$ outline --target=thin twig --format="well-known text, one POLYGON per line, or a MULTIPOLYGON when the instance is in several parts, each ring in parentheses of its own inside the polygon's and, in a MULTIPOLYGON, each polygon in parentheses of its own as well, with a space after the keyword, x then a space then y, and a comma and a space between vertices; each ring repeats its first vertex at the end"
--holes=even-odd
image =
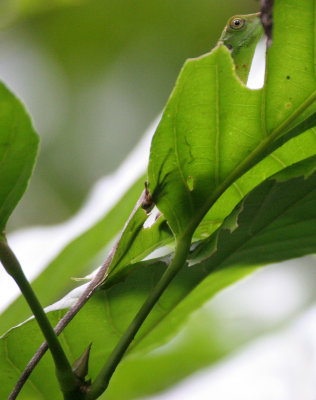
MULTIPOLYGON (((91 297, 100 285, 106 280, 108 269, 117 250, 120 241, 130 221, 144 201, 145 195, 145 190, 144 190, 127 220, 114 245, 104 262, 90 283, 74 305, 70 308, 64 316, 58 323, 55 328, 56 335, 59 335, 63 330, 91 297)), ((47 342, 44 342, 39 348, 26 367, 9 397, 8 400, 12 400, 16 399, 23 386, 34 369, 47 350, 48 349, 47 342)))
POLYGON ((260 12, 261 10, 260 17, 263 27, 266 35, 268 39, 267 44, 268 47, 270 47, 272 43, 272 39, 273 19, 273 6, 274 0, 261 0, 260 3, 260 12))

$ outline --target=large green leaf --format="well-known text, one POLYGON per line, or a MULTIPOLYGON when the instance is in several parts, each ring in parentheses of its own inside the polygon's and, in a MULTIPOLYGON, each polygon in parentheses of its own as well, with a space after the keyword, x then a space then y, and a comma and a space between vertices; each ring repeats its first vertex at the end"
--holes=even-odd
MULTIPOLYGON (((203 261, 196 265, 183 268, 159 301, 136 337, 126 356, 126 360, 141 360, 147 352, 168 342, 178 331, 190 314, 221 290, 255 270, 254 260, 260 264, 282 260, 316 251, 316 207, 316 157, 312 157, 282 171, 255 188, 237 207, 225 221, 222 228, 212 236, 218 244, 217 253, 209 258, 213 250, 211 239, 204 240, 195 251, 196 259, 204 250, 203 261), (258 252, 258 260, 254 257, 262 240, 269 251, 258 252), (262 209, 258 208, 258 204, 262 204, 262 209), (231 241, 226 239, 231 234, 231 241)), ((71 359, 75 359, 82 350, 84 343, 94 342, 91 361, 91 376, 95 377, 100 367, 165 269, 168 258, 163 262, 148 261, 134 265, 125 275, 125 279, 120 282, 109 279, 105 287, 96 294, 67 328, 62 336, 62 342, 66 343, 71 359)), ((1 340, 2 350, 11 356, 2 359, 1 371, 8 371, 13 364, 17 370, 22 369, 34 349, 41 341, 42 337, 34 322, 31 321, 9 331, 1 340), (22 352, 15 350, 20 346, 21 338, 27 335, 28 329, 32 329, 32 346, 26 346, 22 352)), ((32 376, 32 383, 26 390, 30 391, 34 385, 45 395, 53 383, 42 379, 49 369, 47 357, 42 366, 38 368, 32 376)), ((6 372, 4 378, 9 382, 2 386, 3 396, 7 394, 17 376, 12 374, 12 369, 10 375, 6 372)), ((160 382, 160 388, 169 383, 168 377, 164 376, 165 381, 160 382)), ((55 312, 51 314, 55 321, 60 316, 60 312, 55 312)), ((150 392, 150 385, 146 385, 146 391, 150 392)), ((158 387, 152 382, 152 390, 158 387)), ((175 376, 184 376, 180 372, 175 376)))
MULTIPOLYGON (((133 208, 143 187, 144 181, 144 177, 140 177, 126 192, 120 201, 96 223, 69 243, 65 247, 49 264, 46 268, 34 281, 32 285, 41 302, 45 306, 52 303, 60 298, 69 290, 77 284, 70 281, 70 277, 79 277, 88 272, 89 265, 99 266, 95 262, 102 262, 106 255, 106 247, 111 243, 122 228, 125 222, 133 208), (54 288, 54 290, 47 290, 48 283, 50 288, 54 288), (100 258, 96 260, 98 254, 100 258)), ((0 316, 1 333, 26 319, 31 313, 23 297, 19 296, 0 316)))
POLYGON ((246 194, 262 181, 286 167, 312 156, 316 153, 316 129, 313 128, 294 138, 286 143, 264 159, 236 181, 233 185, 230 186, 218 200, 203 219, 195 233, 196 239, 203 239, 211 234, 219 227, 226 216, 230 213, 240 200, 242 200, 246 194))
MULTIPOLYGON (((314 96, 315 102, 315 87, 316 83, 315 72, 315 58, 314 58, 316 43, 315 30, 315 2, 312 0, 292 0, 290 1, 277 1, 274 6, 273 13, 274 22, 273 37, 273 44, 268 53, 266 83, 264 92, 263 93, 264 105, 263 121, 267 135, 274 131, 295 114, 300 112, 302 107, 314 96), (305 21, 303 25, 298 24, 298 18, 305 21)), ((315 111, 315 105, 302 115, 305 117, 315 111)))
MULTIPOLYGON (((181 236, 193 230, 221 194, 238 178, 268 153, 275 149, 275 143, 303 120, 315 112, 316 84, 314 65, 314 0, 289 0, 285 11, 283 1, 276 2, 274 13, 274 38, 272 47, 268 52, 266 83, 261 90, 249 90, 235 77, 233 63, 227 49, 221 45, 209 54, 187 62, 182 70, 153 140, 149 166, 149 186, 158 207, 163 213, 176 236, 181 236), (298 30, 298 36, 293 38, 294 21, 301 20, 303 14, 305 23, 298 30)), ((294 131, 296 135, 301 134, 305 127, 294 131)))
POLYGON ((38 138, 31 124, 30 119, 19 100, 2 84, 0 84, 0 234, 4 229, 10 215, 16 206, 26 189, 35 161, 38 145, 38 138))
POLYGON ((241 263, 258 264, 265 264, 271 262, 281 261, 287 258, 296 257, 315 252, 316 236, 316 155, 282 171, 272 179, 266 181, 253 190, 225 221, 219 230, 214 235, 198 244, 190 257, 192 264, 204 262, 209 270, 222 266, 241 263))
POLYGON ((236 158, 244 158, 248 153, 249 139, 257 145, 264 136, 261 128, 260 109, 251 105, 260 102, 260 93, 256 91, 250 91, 235 77, 233 65, 229 52, 225 47, 220 46, 209 55, 204 56, 199 59, 188 61, 182 70, 174 91, 169 100, 161 122, 153 139, 149 167, 149 186, 155 202, 167 219, 176 236, 188 229, 193 217, 197 218, 205 207, 206 200, 227 175, 227 171, 231 171, 236 165, 236 158), (218 152, 225 142, 226 155, 218 152), (249 136, 252 131, 259 132, 259 138, 249 136), (238 98, 238 103, 234 106, 234 98, 238 98), (225 156, 225 163, 219 161, 225 156), (246 129, 247 135, 241 134, 246 129), (236 115, 240 116, 236 122, 236 115), (252 123, 250 127, 248 120, 252 123))
MULTIPOLYGON (((140 177, 132 186, 115 206, 92 227, 69 243, 61 252, 33 282, 33 286, 44 305, 49 304, 60 298, 73 285, 68 279, 74 276, 79 276, 85 273, 89 265, 99 256, 102 262, 105 258, 107 246, 112 242, 124 223, 136 202, 144 182, 144 177, 140 177), (46 291, 46 282, 50 282, 51 287, 54 287, 54 291, 46 291)), ((121 271, 126 266, 130 270, 130 264, 139 261, 154 250, 171 241, 173 237, 165 220, 161 217, 150 227, 144 228, 144 223, 148 217, 145 212, 140 206, 127 226, 121 239, 115 256, 111 264, 109 273, 119 280, 121 271)), ((2 332, 17 324, 30 315, 30 311, 23 297, 19 296, 0 316, 1 328, 2 332)))

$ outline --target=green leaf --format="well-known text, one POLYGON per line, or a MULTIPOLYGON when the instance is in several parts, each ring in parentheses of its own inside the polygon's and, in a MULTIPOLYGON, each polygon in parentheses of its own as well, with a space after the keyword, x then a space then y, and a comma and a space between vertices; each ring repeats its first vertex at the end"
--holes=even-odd
MULTIPOLYGON (((303 105, 313 96, 315 101, 315 88, 316 84, 315 71, 315 61, 314 57, 315 51, 315 5, 313 0, 290 0, 285 4, 281 1, 275 2, 273 12, 274 25, 273 34, 273 44, 268 52, 267 67, 266 85, 264 96, 265 115, 268 117, 265 119, 266 131, 270 132, 276 129, 282 124, 298 112, 303 105), (298 24, 299 19, 304 21, 303 25, 298 24)), ((315 110, 315 104, 297 120, 312 114, 315 110)))
MULTIPOLYGON (((104 216, 90 228, 66 245, 61 252, 32 283, 34 289, 44 305, 51 304, 65 294, 74 283, 69 282, 69 278, 82 275, 87 272, 89 265, 95 262, 97 256, 101 263, 106 257, 107 248, 119 232, 136 202, 144 184, 145 177, 141 176, 127 191, 120 201, 104 216), (46 290, 47 281, 55 289, 51 291, 46 290)), ((163 246, 174 239, 164 218, 160 217, 151 227, 146 228, 142 227, 147 218, 145 211, 140 207, 129 223, 119 244, 118 249, 112 262, 110 268, 111 279, 120 280, 121 272, 126 266, 130 268, 130 264, 139 261, 158 247, 163 246)), ((19 323, 30 315, 30 311, 21 295, 0 316, 0 321, 2 332, 19 323)))
MULTIPOLYGON (((268 52, 266 84, 262 90, 252 90, 245 88, 235 76, 233 63, 226 48, 219 46, 209 54, 187 62, 182 70, 165 110, 162 120, 153 139, 149 167, 149 187, 155 202, 166 218, 175 235, 179 237, 194 230, 212 205, 231 184, 275 148, 276 141, 283 137, 283 143, 289 131, 315 112, 316 84, 314 66, 314 0, 291 0, 285 13, 280 1, 276 3, 274 15, 274 38, 272 47, 268 52), (293 31, 294 21, 299 21, 304 14, 304 23, 299 30, 298 41, 293 43, 293 31)), ((306 128, 302 126, 289 134, 287 139, 299 134, 306 128)))
POLYGON ((256 188, 243 200, 215 234, 201 242, 191 254, 191 265, 203 261, 208 270, 222 266, 242 263, 253 264, 264 264, 281 261, 287 258, 298 257, 315 252, 316 240, 316 155, 282 171, 278 174, 264 182, 256 188))
MULTIPOLYGON (((44 306, 51 304, 61 297, 78 284, 70 281, 71 277, 78 277, 90 272, 88 269, 92 264, 95 269, 105 258, 108 250, 107 246, 111 243, 122 228, 138 198, 144 184, 145 178, 141 177, 128 189, 119 202, 91 227, 74 239, 53 259, 42 273, 36 278, 32 284, 34 290, 44 306), (47 284, 51 288, 55 290, 47 290, 47 284)), ((0 324, 2 333, 32 315, 24 299, 21 295, 0 315, 0 324)))
POLYGON ((21 103, 4 85, 0 83, 0 235, 4 229, 10 215, 16 206, 25 191, 32 172, 36 157, 38 145, 38 138, 31 124, 30 119, 21 103))
POLYGON ((316 129, 313 128, 294 138, 287 142, 252 168, 227 189, 205 216, 196 231, 194 235, 196 239, 204 239, 214 232, 221 224, 225 218, 244 197, 248 193, 257 185, 264 180, 286 167, 312 156, 316 153, 316 129))
MULTIPOLYGON (((96 224, 69 243, 32 284, 42 303, 48 305, 59 299, 69 288, 71 284, 69 278, 82 275, 87 271, 87 267, 94 261, 97 256, 101 257, 102 262, 106 256, 106 248, 116 236, 130 213, 144 184, 145 178, 141 177, 132 186, 115 206, 102 218, 96 224), (47 282, 51 282, 49 286, 54 287, 54 291, 46 291, 47 282)), ((110 267, 111 282, 121 279, 122 273, 124 277, 124 267, 131 268, 130 264, 139 261, 156 249, 172 241, 173 237, 164 218, 160 217, 151 227, 145 228, 143 226, 147 216, 141 206, 129 223, 122 238, 110 267)), ((21 295, 0 316, 2 332, 19 323, 30 315, 30 311, 21 295)))
MULTIPOLYGON (((249 104, 260 102, 260 94, 256 91, 251 91, 243 86, 241 82, 236 79, 232 62, 229 52, 225 47, 220 46, 211 53, 196 60, 187 61, 181 72, 175 88, 166 107, 162 120, 154 136, 152 144, 149 167, 149 187, 155 202, 166 218, 174 233, 179 235, 186 230, 193 220, 200 218, 201 210, 205 208, 205 202, 231 169, 236 166, 236 160, 248 154, 249 138, 248 134, 242 136, 239 132, 257 130, 261 133, 260 112, 249 104), (238 102, 235 107, 232 101, 228 102, 224 99, 238 97, 238 102), (226 157, 220 149, 225 142, 226 157), (232 120, 237 114, 241 117, 232 124, 232 120), (225 165, 219 161, 221 157, 225 157, 225 165), (219 125, 226 125, 226 133, 222 131, 225 127, 219 125), (244 109, 247 105, 247 117, 244 109), (250 120, 253 126, 248 126, 250 120)), ((258 144, 261 138, 254 137, 253 141, 258 144)))
MULTIPOLYGON (((1 337, 0 354, 1 359, 0 364, 1 373, 0 378, 1 385, 0 392, 0 398, 7 399, 26 363, 32 355, 37 350, 38 346, 44 339, 34 319, 22 326, 17 331, 12 330, 6 336, 1 337), (23 346, 19 345, 18 340, 23 340, 23 346), (23 334, 23 339, 20 335, 23 334)), ((50 354, 48 352, 41 364, 40 372, 41 386, 44 388, 43 393, 47 394, 43 397, 48 399, 51 394, 53 398, 59 399, 60 395, 59 386, 54 373, 54 365, 50 354)), ((24 387, 21 398, 26 399, 43 399, 39 391, 36 386, 37 380, 33 381, 31 377, 29 384, 24 387)), ((56 324, 61 316, 63 312, 57 312, 49 316, 52 323, 56 324)), ((71 357, 71 361, 74 362, 75 358, 71 357)), ((80 356, 80 351, 75 355, 80 356)))

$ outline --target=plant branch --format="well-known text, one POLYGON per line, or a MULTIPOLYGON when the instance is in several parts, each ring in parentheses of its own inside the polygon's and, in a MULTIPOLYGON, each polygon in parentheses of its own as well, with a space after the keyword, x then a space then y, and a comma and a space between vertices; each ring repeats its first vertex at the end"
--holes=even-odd
MULTIPOLYGON (((104 281, 107 277, 107 272, 109 267, 116 252, 120 240, 133 216, 142 204, 145 197, 145 189, 141 195, 136 204, 125 224, 112 249, 94 277, 77 301, 67 312, 64 316, 58 323, 55 328, 55 334, 59 335, 63 330, 92 296, 93 294, 104 281)), ((15 400, 28 378, 36 366, 47 350, 49 345, 45 341, 39 348, 27 365, 10 395, 8 400, 15 400)))
POLYGON ((177 244, 174 256, 169 266, 152 292, 149 296, 116 346, 99 374, 89 389, 87 395, 87 400, 95 400, 105 391, 114 372, 122 357, 142 325, 144 321, 164 291, 178 272, 185 262, 190 248, 192 234, 187 236, 177 241, 177 244))
POLYGON ((45 337, 52 355, 56 369, 56 373, 60 387, 64 395, 64 399, 73 400, 83 398, 79 388, 79 382, 74 375, 70 364, 52 327, 42 307, 24 273, 15 255, 3 237, 0 240, 0 258, 1 262, 8 273, 15 281, 19 287, 23 295, 31 309, 36 319, 41 330, 45 337))

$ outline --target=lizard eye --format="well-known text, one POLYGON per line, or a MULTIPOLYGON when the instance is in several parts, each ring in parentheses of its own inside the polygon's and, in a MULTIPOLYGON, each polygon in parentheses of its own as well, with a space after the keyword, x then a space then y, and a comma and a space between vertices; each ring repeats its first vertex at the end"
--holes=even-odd
POLYGON ((238 30, 244 27, 245 23, 245 19, 238 17, 233 17, 230 22, 230 27, 235 30, 238 30))

